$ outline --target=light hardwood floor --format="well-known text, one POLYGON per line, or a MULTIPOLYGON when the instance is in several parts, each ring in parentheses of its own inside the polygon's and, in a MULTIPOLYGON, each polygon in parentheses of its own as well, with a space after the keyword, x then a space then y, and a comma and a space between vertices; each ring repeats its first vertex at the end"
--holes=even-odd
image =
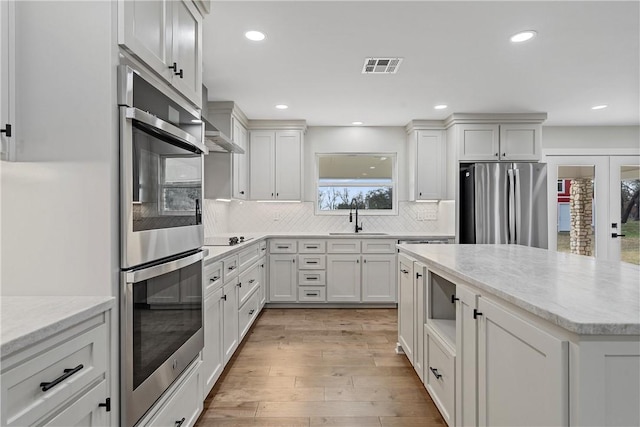
POLYGON ((404 354, 396 355, 394 350, 397 339, 397 309, 265 309, 205 401, 204 410, 197 423, 196 427, 241 426, 284 427, 312 426, 389 427, 447 426, 404 354))

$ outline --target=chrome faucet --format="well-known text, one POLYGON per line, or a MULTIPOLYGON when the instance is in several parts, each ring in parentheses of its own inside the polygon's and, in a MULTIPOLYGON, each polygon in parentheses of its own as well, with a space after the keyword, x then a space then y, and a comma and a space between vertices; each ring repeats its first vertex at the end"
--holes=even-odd
POLYGON ((358 224, 358 206, 357 199, 353 198, 350 205, 349 220, 349 222, 353 222, 353 219, 352 210, 355 204, 355 233, 359 233, 358 232, 363 230, 362 223, 359 227, 358 224))

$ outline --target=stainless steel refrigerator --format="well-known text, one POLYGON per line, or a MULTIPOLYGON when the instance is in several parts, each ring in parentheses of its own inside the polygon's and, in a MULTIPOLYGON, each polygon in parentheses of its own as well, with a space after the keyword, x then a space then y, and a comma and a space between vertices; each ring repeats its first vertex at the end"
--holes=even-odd
POLYGON ((542 248, 548 248, 547 221, 547 180, 546 163, 475 163, 461 165, 460 174, 459 215, 459 243, 498 244, 517 244, 542 248))

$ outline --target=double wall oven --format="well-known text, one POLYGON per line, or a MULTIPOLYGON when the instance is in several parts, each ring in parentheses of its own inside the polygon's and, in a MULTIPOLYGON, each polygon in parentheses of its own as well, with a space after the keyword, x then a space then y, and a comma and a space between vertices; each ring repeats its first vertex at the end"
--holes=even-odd
POLYGON ((154 84, 154 79, 122 65, 119 71, 120 156, 121 232, 121 334, 121 424, 128 427, 135 425, 198 355, 203 346, 202 252, 203 230, 201 210, 202 204, 203 155, 208 150, 202 143, 202 128, 199 112, 177 98, 168 96, 154 84))

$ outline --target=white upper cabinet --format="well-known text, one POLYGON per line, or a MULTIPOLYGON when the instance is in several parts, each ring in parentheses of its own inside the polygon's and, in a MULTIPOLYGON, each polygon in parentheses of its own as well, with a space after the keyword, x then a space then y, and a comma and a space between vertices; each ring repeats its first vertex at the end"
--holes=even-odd
POLYGON ((233 198, 244 200, 247 199, 248 191, 247 178, 248 166, 247 134, 247 130, 238 119, 232 117, 233 123, 233 129, 232 138, 245 152, 245 154, 238 154, 234 153, 232 156, 233 162, 233 198))
POLYGON ((0 4, 0 28, 4 29, 0 33, 0 127, 2 130, 0 134, 2 160, 16 160, 15 145, 15 122, 14 118, 15 112, 15 56, 14 31, 15 1, 2 1, 0 4))
POLYGON ((458 135, 459 141, 459 160, 464 161, 538 161, 541 157, 541 124, 533 123, 511 123, 509 124, 465 124, 459 125, 458 135))
POLYGON ((118 43, 132 54, 141 60, 196 106, 201 108, 202 102, 202 17, 192 2, 188 0, 173 1, 165 0, 152 1, 146 0, 119 0, 118 43))
POLYGON ((301 200, 302 178, 302 131, 296 130, 257 130, 250 133, 250 178, 251 200, 301 200))
POLYGON ((408 145, 409 161, 409 196, 411 201, 422 200, 438 200, 444 198, 445 194, 446 154, 446 150, 444 134, 444 130, 430 130, 414 130, 409 133, 408 145))

